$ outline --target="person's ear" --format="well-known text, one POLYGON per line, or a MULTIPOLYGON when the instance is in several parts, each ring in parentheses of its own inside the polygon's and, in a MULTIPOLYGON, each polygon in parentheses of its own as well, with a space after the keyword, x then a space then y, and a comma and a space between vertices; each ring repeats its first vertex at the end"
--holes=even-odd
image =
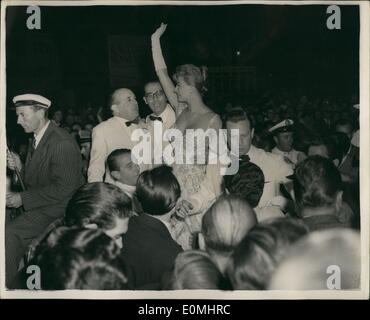
POLYGON ((114 114, 118 112, 118 108, 116 104, 113 104, 113 106, 112 104, 110 108, 113 113, 114 114))
POLYGON ((111 171, 111 175, 115 180, 119 180, 120 178, 120 172, 118 171, 113 170, 115 171, 111 171))
POLYGON ((146 97, 143 97, 143 99, 145 103, 145 104, 149 105, 148 104, 146 97))
POLYGON ((254 127, 251 132, 251 137, 253 140, 254 136, 254 127))
POLYGON ((95 229, 93 230, 98 229, 98 227, 96 223, 91 223, 84 226, 84 227, 88 229, 95 229))
POLYGON ((338 191, 336 196, 335 205, 338 212, 341 208, 343 204, 343 192, 341 189, 340 191, 338 191))

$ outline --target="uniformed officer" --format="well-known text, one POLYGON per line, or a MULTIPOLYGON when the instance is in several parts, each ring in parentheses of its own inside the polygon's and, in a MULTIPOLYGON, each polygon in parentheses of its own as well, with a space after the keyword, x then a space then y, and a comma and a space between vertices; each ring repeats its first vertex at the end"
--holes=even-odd
POLYGON ((288 161, 294 165, 294 166, 301 161, 307 157, 303 152, 298 151, 293 148, 293 143, 294 139, 293 134, 293 129, 294 121, 290 119, 286 119, 275 125, 269 129, 269 133, 272 135, 276 145, 271 152, 275 154, 281 155, 288 161))

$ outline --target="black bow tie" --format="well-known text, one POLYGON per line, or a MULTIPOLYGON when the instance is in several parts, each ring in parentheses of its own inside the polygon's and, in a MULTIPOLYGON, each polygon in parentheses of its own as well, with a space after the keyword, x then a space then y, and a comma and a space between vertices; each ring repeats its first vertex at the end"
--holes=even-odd
POLYGON ((153 121, 157 120, 163 122, 162 118, 160 117, 158 117, 150 115, 149 118, 152 122, 153 121))
POLYGON ((243 155, 239 157, 239 161, 244 162, 250 162, 250 157, 247 155, 243 155))
POLYGON ((132 125, 133 124, 137 124, 135 125, 139 124, 140 119, 139 117, 135 119, 134 120, 125 122, 126 126, 128 127, 132 125))

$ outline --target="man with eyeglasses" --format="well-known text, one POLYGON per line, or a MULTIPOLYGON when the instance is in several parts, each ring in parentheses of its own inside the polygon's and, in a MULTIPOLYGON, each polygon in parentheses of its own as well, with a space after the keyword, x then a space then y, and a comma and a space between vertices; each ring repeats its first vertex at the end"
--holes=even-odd
POLYGON ((162 141, 162 145, 158 144, 160 143, 154 139, 154 133, 155 127, 157 131, 161 127, 162 131, 161 138, 164 132, 175 124, 176 118, 175 112, 171 106, 168 102, 165 94, 159 82, 155 81, 152 82, 148 82, 144 87, 144 101, 149 107, 153 112, 147 116, 146 121, 147 127, 151 134, 152 140, 152 152, 153 164, 154 162, 154 150, 159 149, 165 150, 164 149, 166 145, 164 141, 162 141), (153 125, 156 123, 156 126, 153 125))
POLYGON ((144 101, 149 107, 153 112, 147 116, 146 120, 147 124, 148 124, 154 121, 158 121, 162 122, 163 126, 163 130, 171 128, 174 124, 176 120, 175 112, 172 107, 168 104, 166 96, 159 82, 150 82, 145 85, 144 90, 145 95, 144 97, 144 101))

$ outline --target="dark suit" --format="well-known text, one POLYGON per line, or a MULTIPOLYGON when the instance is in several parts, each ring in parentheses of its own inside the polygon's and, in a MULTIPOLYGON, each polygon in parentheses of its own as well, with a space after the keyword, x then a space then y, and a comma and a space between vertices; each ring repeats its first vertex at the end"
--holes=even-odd
POLYGON ((47 226, 58 218, 62 217, 69 200, 77 188, 81 186, 84 182, 82 171, 82 158, 77 144, 69 133, 50 122, 44 134, 32 156, 29 150, 23 172, 26 191, 21 192, 24 213, 6 225, 6 281, 8 285, 17 271, 19 263, 25 253, 30 242, 46 229, 47 226))
POLYGON ((349 152, 343 162, 338 167, 340 172, 350 177, 351 181, 349 182, 353 183, 356 183, 358 179, 359 169, 359 150, 360 149, 355 146, 351 145, 349 152))
POLYGON ((172 268, 177 255, 182 249, 172 238, 166 226, 159 220, 146 214, 141 214, 130 219, 127 232, 123 238, 123 257, 128 266, 131 268, 134 276, 133 282, 136 289, 159 289, 159 284, 164 273, 172 268))

